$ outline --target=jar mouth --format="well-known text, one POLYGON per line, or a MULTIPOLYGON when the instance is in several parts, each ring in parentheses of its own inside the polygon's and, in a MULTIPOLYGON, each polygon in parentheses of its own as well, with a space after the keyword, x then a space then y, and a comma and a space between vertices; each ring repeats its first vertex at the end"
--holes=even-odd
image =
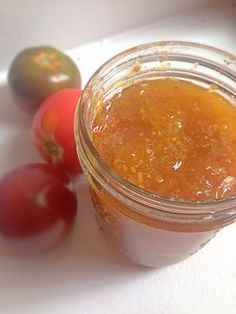
MULTIPOLYGON (((116 55, 103 64, 93 75, 87 83, 76 110, 74 127, 77 152, 86 175, 92 175, 101 185, 107 192, 112 194, 116 198, 125 197, 125 202, 129 204, 136 202, 148 207, 152 210, 160 210, 160 204, 165 212, 176 214, 193 215, 214 213, 227 211, 230 216, 236 213, 236 195, 228 196, 223 198, 212 200, 197 201, 177 199, 165 197, 149 192, 138 187, 127 181, 102 160, 91 139, 89 127, 86 119, 89 114, 86 110, 86 106, 91 106, 90 102, 93 96, 94 86, 103 78, 103 83, 106 84, 106 78, 103 77, 112 69, 114 71, 128 62, 135 64, 139 64, 140 60, 146 56, 145 51, 149 51, 149 54, 153 54, 159 61, 167 63, 175 58, 186 60, 191 60, 192 68, 182 71, 187 77, 191 71, 192 76, 199 74, 194 67, 194 65, 199 66, 201 72, 203 65, 208 69, 204 75, 207 80, 212 76, 213 82, 220 86, 222 82, 227 96, 234 100, 236 96, 236 56, 220 49, 197 43, 181 41, 161 41, 140 45, 126 50, 116 55), (138 56, 129 57, 138 53, 138 56), (219 73, 214 77, 211 75, 219 73)), ((163 71, 168 75, 170 68, 165 69, 159 74, 163 75, 163 71)), ((123 87, 118 85, 118 89, 123 87)), ((218 91, 221 92, 221 87, 218 91)))

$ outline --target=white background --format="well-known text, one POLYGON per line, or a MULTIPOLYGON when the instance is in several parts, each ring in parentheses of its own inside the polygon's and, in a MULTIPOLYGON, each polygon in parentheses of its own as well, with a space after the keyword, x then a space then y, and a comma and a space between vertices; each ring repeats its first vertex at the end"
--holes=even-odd
MULTIPOLYGON (((104 240, 95 222, 92 205, 85 180, 82 176, 76 184, 78 195, 78 214, 76 224, 71 235, 62 245, 50 252, 39 255, 25 257, 0 255, 0 313, 13 314, 121 314, 236 314, 236 224, 226 228, 201 251, 189 259, 177 265, 159 269, 147 269, 128 262, 118 255, 104 240)), ((106 29, 103 19, 99 25, 103 31, 97 30, 94 19, 90 21, 88 40, 94 35, 97 39, 102 36, 104 39, 69 50, 69 54, 74 58, 81 70, 84 83, 99 65, 115 53, 135 44, 156 40, 180 39, 206 43, 236 53, 236 2, 223 1, 202 1, 195 9, 184 6, 184 2, 193 7, 192 1, 171 1, 179 8, 175 13, 170 1, 165 1, 169 10, 168 17, 160 17, 150 24, 110 37, 106 37, 111 32, 122 31, 122 26, 114 19, 113 29, 106 29), (95 30, 93 35, 92 25, 95 30)), ((30 133, 31 117, 16 107, 12 102, 7 88, 4 84, 5 72, 0 75, 2 82, 0 89, 0 175, 18 164, 40 160, 33 147, 30 133)), ((26 5, 27 18, 32 15, 32 19, 41 14, 32 12, 30 8, 37 1, 9 1, 1 0, 0 5, 8 15, 0 19, 0 33, 4 28, 5 34, 0 40, 6 43, 5 47, 0 43, 1 67, 7 66, 9 55, 14 53, 23 43, 17 39, 17 31, 22 34, 20 24, 18 31, 15 25, 9 26, 9 20, 22 17, 26 5), (17 4, 12 13, 9 5, 17 4), (9 33, 13 36, 8 38, 9 33)), ((76 47, 81 42, 74 36, 54 37, 55 26, 48 37, 45 32, 35 31, 35 42, 48 40, 68 48, 76 47)), ((137 15, 142 23, 154 17, 158 8, 157 1, 148 1, 135 5, 141 8, 137 15), (140 13, 147 10, 147 20, 140 13), (149 13, 156 3, 156 11, 149 13)), ((138 21, 129 22, 127 16, 135 15, 134 9, 124 14, 127 27, 138 25, 138 21)), ((29 30, 24 40, 24 44, 30 45, 35 30, 29 30)), ((39 6, 52 6, 56 1, 41 1, 39 6)), ((87 37, 81 38, 82 43, 87 37)), ((76 2, 71 1, 75 7, 76 2)), ((86 11, 88 17, 90 12, 86 11)))
POLYGON ((50 44, 64 50, 73 48, 73 47, 115 34, 137 26, 167 17, 187 9, 197 7, 202 3, 216 3, 220 0, 166 0, 162 1, 158 0, 145 0, 143 1, 131 0, 42 0, 0 0, 0 71, 4 70, 18 51, 27 46, 46 44, 50 44))

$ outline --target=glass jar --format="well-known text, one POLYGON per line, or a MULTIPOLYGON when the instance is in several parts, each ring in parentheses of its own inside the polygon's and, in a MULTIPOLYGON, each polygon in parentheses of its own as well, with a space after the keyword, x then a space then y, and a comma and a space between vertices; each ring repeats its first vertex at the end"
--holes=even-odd
POLYGON ((236 87, 236 57, 218 49, 202 45, 184 42, 158 42, 143 45, 130 49, 119 54, 104 64, 92 77, 86 86, 76 113, 75 126, 75 135, 77 150, 84 172, 88 179, 98 221, 107 238, 111 240, 121 253, 134 262, 147 266, 158 267, 178 262, 192 255, 205 245, 218 231, 236 219, 236 196, 229 197, 219 200, 199 202, 173 200, 161 197, 143 190, 126 181, 101 160, 98 153, 93 145, 92 132, 92 123, 100 107, 105 105, 112 97, 133 83, 145 79, 172 78, 189 81, 207 88, 222 95, 235 105, 236 87))

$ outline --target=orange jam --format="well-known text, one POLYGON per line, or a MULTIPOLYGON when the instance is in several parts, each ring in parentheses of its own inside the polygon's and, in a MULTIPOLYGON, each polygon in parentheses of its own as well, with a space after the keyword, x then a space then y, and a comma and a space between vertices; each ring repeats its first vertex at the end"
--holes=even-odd
POLYGON ((93 142, 101 157, 108 165, 129 182, 147 191, 166 197, 177 199, 200 201, 217 199, 236 194, 236 108, 226 99, 219 95, 216 91, 203 88, 190 82, 173 79, 160 79, 158 80, 145 80, 128 87, 105 104, 96 115, 93 124, 93 142))

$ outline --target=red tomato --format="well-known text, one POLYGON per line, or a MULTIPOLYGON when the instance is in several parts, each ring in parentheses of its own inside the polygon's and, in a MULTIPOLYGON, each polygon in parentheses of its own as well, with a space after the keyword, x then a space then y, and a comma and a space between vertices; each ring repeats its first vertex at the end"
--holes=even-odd
POLYGON ((52 165, 42 164, 28 164, 15 169, 3 176, 0 182, 0 239, 1 247, 4 247, 11 251, 20 252, 30 252, 41 251, 52 247, 56 244, 62 241, 69 231, 74 221, 77 208, 77 199, 70 179, 59 169, 52 165))
POLYGON ((76 174, 81 172, 80 164, 77 155, 74 134, 74 116, 76 107, 82 93, 81 89, 64 89, 57 92, 48 98, 43 103, 35 115, 32 128, 33 129, 34 141, 40 153, 45 159, 45 160, 58 166, 68 173, 72 174, 76 174))

